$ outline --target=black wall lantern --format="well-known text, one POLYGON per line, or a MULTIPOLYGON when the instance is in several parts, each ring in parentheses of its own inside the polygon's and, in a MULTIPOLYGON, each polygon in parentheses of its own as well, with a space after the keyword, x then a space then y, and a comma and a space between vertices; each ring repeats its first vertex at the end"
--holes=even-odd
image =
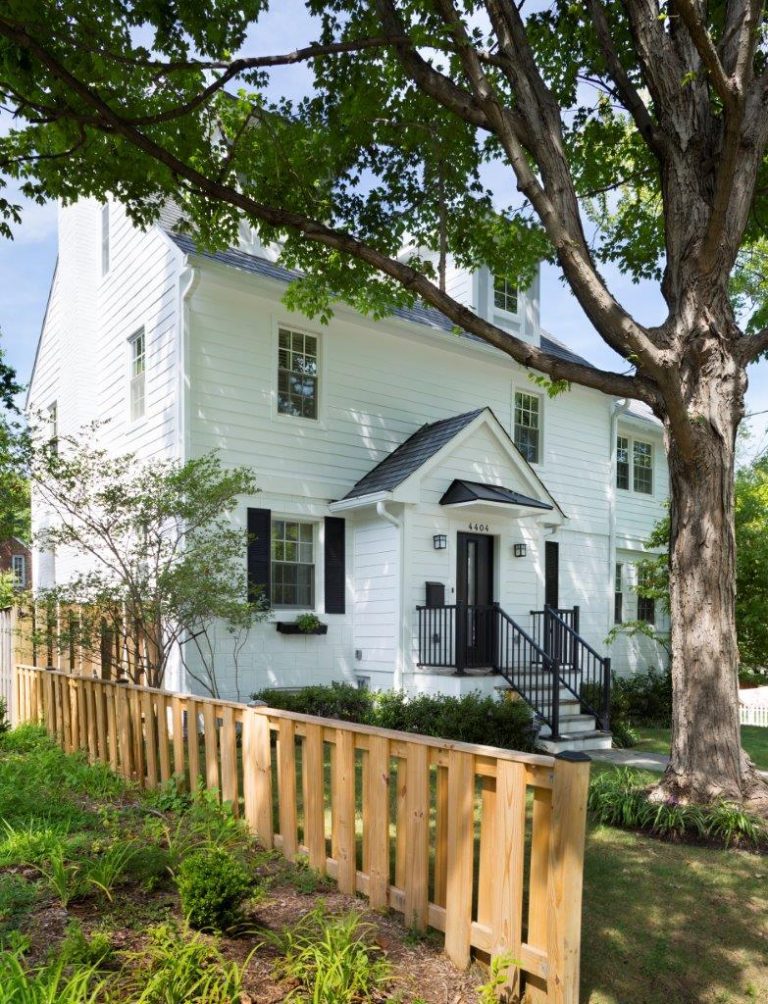
POLYGON ((513 547, 513 553, 516 558, 521 558, 526 556, 527 550, 525 543, 515 543, 513 547))
POLYGON ((433 543, 434 549, 438 550, 447 549, 447 535, 443 534, 434 534, 433 537, 433 543))

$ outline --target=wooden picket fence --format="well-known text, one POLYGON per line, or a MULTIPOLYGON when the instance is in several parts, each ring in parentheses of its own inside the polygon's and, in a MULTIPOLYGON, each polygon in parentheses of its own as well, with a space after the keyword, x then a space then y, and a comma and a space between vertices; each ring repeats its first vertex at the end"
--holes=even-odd
POLYGON ((556 758, 460 743, 190 695, 182 695, 21 665, 15 671, 17 721, 40 721, 67 751, 86 750, 91 761, 102 760, 126 778, 149 788, 175 777, 193 791, 200 785, 216 790, 248 824, 263 846, 279 848, 288 860, 304 854, 312 868, 335 879, 342 893, 366 895, 372 908, 392 908, 402 913, 407 924, 444 932, 446 953, 460 968, 468 964, 472 948, 491 957, 502 955, 511 960, 510 985, 517 990, 525 986, 530 1004, 578 1004, 583 859, 589 759, 578 754, 556 758))

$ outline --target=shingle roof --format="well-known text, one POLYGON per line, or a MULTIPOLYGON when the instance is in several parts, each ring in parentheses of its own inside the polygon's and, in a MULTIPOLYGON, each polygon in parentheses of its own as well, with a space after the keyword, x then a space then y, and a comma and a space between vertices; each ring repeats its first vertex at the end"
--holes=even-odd
MULTIPOLYGON (((199 251, 193 238, 186 234, 181 234, 167 228, 168 235, 185 254, 193 254, 210 261, 244 270, 279 282, 288 283, 300 277, 299 271, 288 269, 265 258, 234 249, 218 252, 199 251)), ((455 324, 437 310, 417 304, 409 308, 395 308, 391 314, 404 320, 451 332, 455 330, 455 324)), ((571 351, 559 342, 542 333, 540 343, 543 350, 565 361, 575 362, 592 367, 591 363, 571 351)), ((483 342, 475 336, 464 333, 463 337, 483 342)))
POLYGON ((350 499, 385 491, 392 491, 418 469, 486 409, 481 408, 473 411, 424 425, 360 479, 344 498, 350 499))

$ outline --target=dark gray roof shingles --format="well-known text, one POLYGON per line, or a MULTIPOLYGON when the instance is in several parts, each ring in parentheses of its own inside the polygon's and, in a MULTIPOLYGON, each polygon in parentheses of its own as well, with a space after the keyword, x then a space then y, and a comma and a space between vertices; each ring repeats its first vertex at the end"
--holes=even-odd
POLYGON ((441 420, 421 427, 390 454, 369 471, 347 494, 343 499, 351 499, 381 492, 392 491, 417 470, 485 410, 481 408, 473 411, 441 420))
MULTIPOLYGON (((279 282, 288 283, 300 277, 300 273, 286 268, 267 259, 235 249, 218 252, 199 251, 194 240, 191 236, 166 229, 167 234, 185 254, 192 254, 217 263, 241 269, 279 282)), ((455 324, 437 310, 417 304, 410 308, 395 308, 392 315, 407 321, 424 325, 450 332, 455 329, 455 324)), ((587 360, 574 353, 558 342, 542 334, 541 339, 541 349, 563 360, 593 366, 587 360)), ((479 341, 475 336, 465 334, 464 337, 479 341)))

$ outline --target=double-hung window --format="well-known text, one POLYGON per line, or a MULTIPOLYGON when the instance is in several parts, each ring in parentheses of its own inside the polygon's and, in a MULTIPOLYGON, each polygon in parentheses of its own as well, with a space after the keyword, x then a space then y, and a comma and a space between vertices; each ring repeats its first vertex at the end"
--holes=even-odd
POLYGON ((518 288, 516 283, 505 277, 495 275, 493 288, 494 302, 495 307, 506 312, 516 314, 518 311, 518 288))
POLYGON ((522 392, 516 392, 514 408, 514 433, 513 437, 515 445, 525 459, 532 463, 538 463, 540 459, 541 447, 541 400, 538 395, 522 392))
POLYGON ((295 607, 312 609, 315 605, 315 552, 314 527, 313 523, 284 519, 273 519, 271 525, 271 558, 272 604, 277 607, 295 607))
POLYGON ((653 495, 653 488, 654 447, 652 443, 645 441, 633 439, 619 434, 616 440, 616 485, 618 489, 628 490, 632 488, 635 493, 653 495))
POLYGON ((623 621, 623 564, 617 563, 615 566, 615 583, 614 606, 614 624, 621 624, 623 621))
POLYGON ((134 422, 143 417, 145 413, 146 344, 145 333, 143 327, 129 339, 130 359, 129 393, 130 411, 130 420, 134 422))
POLYGON ((12 571, 14 579, 14 585, 19 588, 26 587, 26 556, 19 554, 14 554, 12 557, 12 571))
POLYGON ((633 488, 636 493, 653 494, 653 444, 635 440, 633 444, 633 488))
POLYGON ((318 419, 318 338, 312 335, 281 328, 279 332, 277 405, 278 413, 298 417, 318 419))

